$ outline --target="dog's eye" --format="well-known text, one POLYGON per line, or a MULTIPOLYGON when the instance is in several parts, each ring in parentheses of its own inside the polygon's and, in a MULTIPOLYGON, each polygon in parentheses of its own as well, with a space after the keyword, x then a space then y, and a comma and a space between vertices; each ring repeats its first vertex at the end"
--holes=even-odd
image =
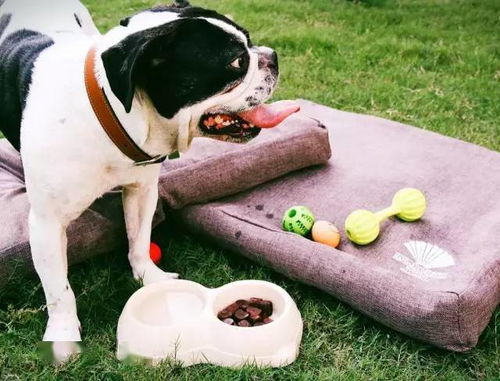
POLYGON ((236 59, 229 65, 234 68, 239 69, 241 68, 242 62, 243 61, 242 57, 240 57, 236 59))

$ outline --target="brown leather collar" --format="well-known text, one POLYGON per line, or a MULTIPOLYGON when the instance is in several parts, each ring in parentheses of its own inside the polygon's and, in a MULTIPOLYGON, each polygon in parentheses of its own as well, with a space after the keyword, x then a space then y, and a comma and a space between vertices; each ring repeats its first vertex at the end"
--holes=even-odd
POLYGON ((84 74, 87 94, 95 114, 102 127, 114 144, 119 148, 121 152, 134 161, 134 165, 138 166, 161 163, 166 159, 166 155, 160 155, 153 157, 142 150, 132 139, 126 131, 115 114, 103 89, 99 85, 95 73, 95 66, 96 46, 91 47, 86 56, 84 74))

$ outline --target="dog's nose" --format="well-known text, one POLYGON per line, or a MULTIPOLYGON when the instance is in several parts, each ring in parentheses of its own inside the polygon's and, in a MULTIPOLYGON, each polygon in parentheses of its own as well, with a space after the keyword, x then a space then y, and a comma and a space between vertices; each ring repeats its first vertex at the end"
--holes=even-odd
POLYGON ((259 61, 259 69, 268 68, 272 70, 278 71, 279 67, 278 62, 278 56, 276 52, 276 51, 268 49, 271 51, 267 52, 267 51, 260 54, 259 61))

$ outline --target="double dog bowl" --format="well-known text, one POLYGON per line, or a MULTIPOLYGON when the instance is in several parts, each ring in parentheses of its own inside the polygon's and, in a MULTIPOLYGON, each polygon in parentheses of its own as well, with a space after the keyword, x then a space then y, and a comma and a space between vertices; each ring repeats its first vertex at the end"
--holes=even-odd
POLYGON ((119 320, 117 334, 117 357, 122 360, 129 358, 142 359, 154 365, 168 359, 180 362, 184 367, 201 363, 210 363, 223 366, 236 367, 248 364, 264 367, 280 367, 292 363, 297 357, 302 336, 303 326, 301 316, 294 302, 287 292, 280 287, 268 282, 251 280, 234 282, 215 289, 208 289, 195 282, 183 280, 169 280, 144 287, 135 292, 127 303, 119 320), (248 299, 256 297, 271 301, 273 305, 272 323, 256 327, 242 327, 225 324, 217 318, 218 312, 239 299, 248 299))

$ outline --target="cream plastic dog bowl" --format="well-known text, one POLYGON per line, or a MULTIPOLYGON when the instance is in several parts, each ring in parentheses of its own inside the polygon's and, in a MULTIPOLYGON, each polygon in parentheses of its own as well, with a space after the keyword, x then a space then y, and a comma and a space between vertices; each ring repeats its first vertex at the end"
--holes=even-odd
POLYGON ((200 363, 210 363, 224 366, 235 367, 251 364, 263 367, 276 367, 288 365, 294 361, 298 355, 303 326, 301 316, 294 302, 287 292, 280 287, 268 282, 252 280, 234 282, 215 289, 208 289, 195 282, 183 280, 170 280, 146 286, 134 293, 127 303, 119 320, 117 332, 117 357, 122 360, 128 358, 142 358, 155 365, 168 358, 180 361, 184 367, 200 363), (272 323, 256 327, 242 327, 226 325, 217 318, 217 312, 239 299, 247 299, 257 297, 269 300, 273 303, 272 323))

